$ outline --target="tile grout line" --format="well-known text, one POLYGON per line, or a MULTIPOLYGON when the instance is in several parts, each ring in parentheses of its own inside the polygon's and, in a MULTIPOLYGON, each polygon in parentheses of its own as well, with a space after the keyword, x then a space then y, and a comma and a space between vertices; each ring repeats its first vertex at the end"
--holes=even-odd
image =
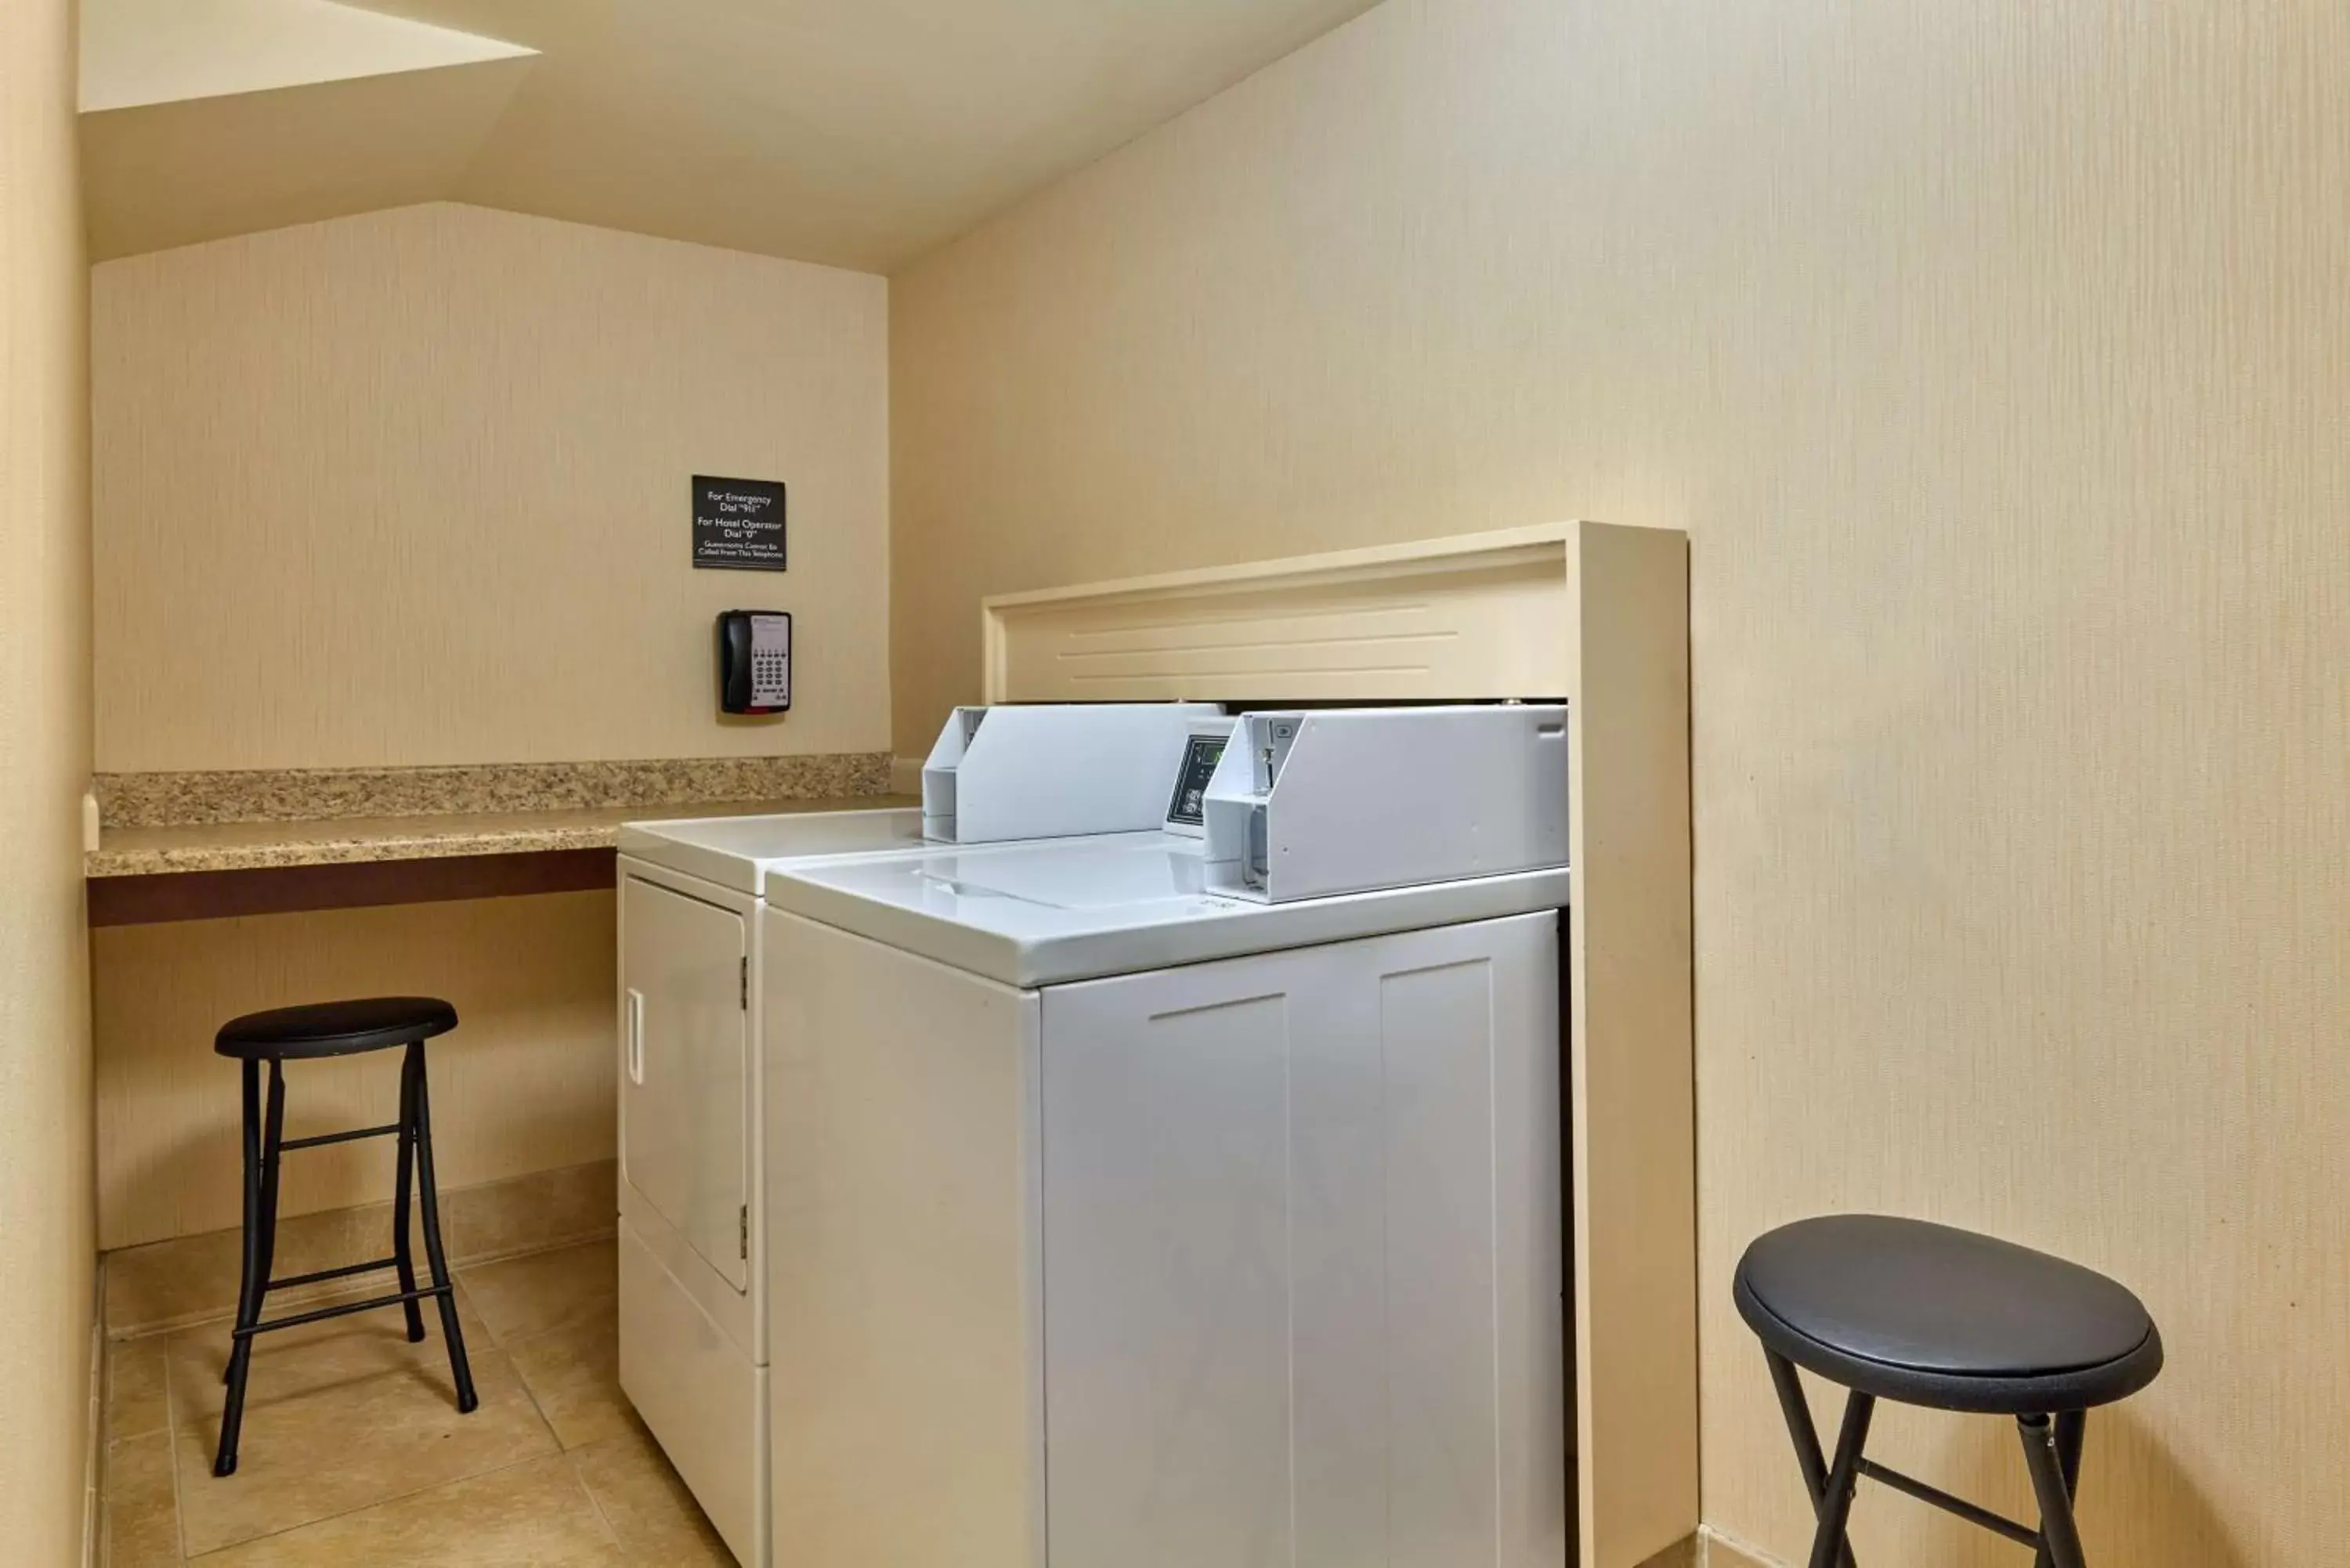
MULTIPOLYGON (((600 1526, 605 1530, 616 1551, 626 1553, 627 1549, 595 1490, 580 1469, 579 1456, 594 1443, 567 1446, 512 1351, 513 1345, 533 1336, 527 1334, 515 1335, 511 1340, 498 1331, 475 1303, 473 1312, 496 1349, 505 1355, 526 1398, 557 1446, 557 1451, 600 1526)), ((601 1238, 593 1238, 587 1241, 565 1243, 466 1265, 470 1269, 517 1258, 592 1244, 601 1238)), ((471 1303, 470 1288, 458 1269, 452 1267, 451 1281, 464 1292, 467 1302, 471 1303)))
POLYGON ((463 1276, 477 1265, 468 1264, 462 1269, 453 1264, 448 1272, 452 1288, 463 1299, 490 1341, 490 1348, 504 1354, 507 1348, 504 1338, 481 1312, 477 1303, 471 1303, 471 1288, 463 1276))
MULTIPOLYGON (((538 1455, 510 1461, 478 1471, 390 1495, 317 1518, 217 1546, 198 1556, 191 1557, 185 1552, 184 1533, 182 1542, 182 1563, 201 1563, 203 1559, 256 1542, 284 1535, 396 1502, 424 1496, 446 1488, 466 1483, 544 1459, 549 1456, 538 1455)), ((342 1387, 380 1377, 403 1376, 398 1368, 370 1374, 333 1386, 342 1387)), ((174 1418, 172 1474, 174 1484, 175 1511, 177 1507, 179 1470, 176 1461, 176 1422, 174 1418)), ((533 1409, 546 1428, 550 1438, 557 1442, 557 1455, 564 1453, 560 1442, 533 1399, 533 1409)), ((453 1266, 449 1272, 452 1287, 461 1292, 464 1289, 453 1266)), ((176 1409, 170 1402, 169 1387, 167 1383, 167 1409, 176 1409)), ((531 1397, 526 1383, 523 1383, 525 1397, 531 1397)), ((493 1350, 499 1350, 493 1332, 493 1350)), ((470 1293, 464 1297, 470 1306, 470 1293)), ((484 1322, 484 1332, 490 1332, 484 1322)), ((473 1314, 479 1319, 478 1308, 473 1314)), ((517 1373, 516 1381, 522 1383, 517 1373)))
MULTIPOLYGON (((622 1549, 616 1529, 610 1523, 594 1492, 578 1470, 575 1456, 580 1449, 566 1449, 530 1386, 516 1369, 515 1379, 549 1437, 557 1445, 555 1455, 536 1455, 372 1501, 297 1524, 222 1545, 203 1555, 209 1556, 260 1541, 280 1536, 400 1501, 410 1501, 453 1487, 468 1484, 552 1458, 560 1458, 589 1502, 598 1521, 611 1537, 616 1549, 622 1549)), ((492 1343, 490 1348, 504 1355, 507 1345, 473 1303, 458 1270, 452 1266, 450 1272, 451 1283, 463 1298, 492 1343)), ((204 1559, 183 1557, 182 1562, 199 1563, 204 1559)), ((174 1480, 176 1488, 177 1468, 174 1464, 174 1480)))
MULTIPOLYGON (((573 1325, 569 1320, 509 1336, 500 1334, 475 1305, 474 1314, 499 1351, 504 1354, 527 1399, 557 1445, 558 1451, 567 1456, 592 1444, 567 1444, 519 1359, 514 1354, 515 1348, 525 1341, 545 1337, 573 1325)), ((523 1257, 595 1245, 603 1239, 599 1237, 485 1261, 484 1264, 467 1264, 469 1270, 523 1257)), ((470 1287, 465 1285, 458 1269, 451 1268, 452 1281, 466 1291, 466 1299, 470 1303, 470 1287)), ((613 1300, 617 1310, 617 1290, 613 1300)))
MULTIPOLYGON (((557 1451, 567 1456, 575 1450, 565 1443, 551 1417, 518 1361, 515 1359, 511 1350, 501 1344, 501 1352, 505 1355, 525 1397, 557 1447, 557 1451)), ((516 1336, 516 1343, 534 1336, 525 1334, 516 1336)))
POLYGON ((483 1470, 388 1496, 362 1504, 294 1524, 221 1544, 195 1557, 182 1557, 183 1563, 198 1563, 258 1542, 277 1538, 402 1501, 408 1501, 451 1488, 487 1479, 544 1460, 550 1456, 537 1455, 500 1464, 483 1470))
MULTIPOLYGON (((492 1342, 492 1348, 504 1356, 525 1398, 549 1437, 556 1444, 556 1452, 567 1459, 572 1450, 566 1445, 536 1390, 513 1355, 510 1344, 494 1327, 472 1301, 470 1290, 456 1269, 451 1268, 450 1277, 452 1287, 463 1294, 473 1315, 492 1342)), ((517 1334, 516 1341, 529 1336, 517 1334)))
MULTIPOLYGON (((315 1519, 216 1546, 197 1557, 189 1555, 178 1451, 182 1427, 170 1342, 178 1335, 233 1319, 233 1312, 166 1326, 153 1326, 121 1337, 107 1336, 107 1359, 102 1393, 107 1402, 101 1415, 110 1408, 114 1375, 120 1365, 117 1348, 148 1340, 161 1341, 165 1419, 160 1432, 140 1434, 163 1438, 171 1471, 175 1554, 181 1563, 195 1563, 245 1545, 476 1480, 553 1457, 561 1457, 616 1547, 621 1548, 619 1534, 578 1467, 577 1455, 594 1444, 566 1447, 535 1391, 516 1369, 515 1379, 544 1430, 556 1445, 555 1455, 536 1455, 373 1501, 315 1519)), ((490 1341, 490 1349, 511 1359, 508 1338, 498 1334, 473 1303, 459 1266, 450 1268, 451 1282, 490 1341)), ((469 1262, 463 1270, 593 1244, 605 1237, 594 1234, 469 1262)), ((110 1466, 101 1472, 99 1502, 101 1559, 110 1558, 111 1540, 104 1521, 110 1466)), ((110 1457, 112 1437, 105 1444, 110 1457)))
POLYGON ((593 1444, 583 1444, 577 1449, 564 1450, 563 1456, 577 1483, 586 1496, 597 1518, 611 1538, 616 1549, 626 1554, 628 1549, 619 1537, 618 1530, 604 1509, 594 1487, 580 1469, 577 1456, 593 1444))
POLYGON ((161 1348, 165 1426, 166 1459, 170 1472, 172 1503, 172 1535, 179 1561, 184 1564, 188 1558, 178 1454, 178 1414, 168 1335, 161 1348))

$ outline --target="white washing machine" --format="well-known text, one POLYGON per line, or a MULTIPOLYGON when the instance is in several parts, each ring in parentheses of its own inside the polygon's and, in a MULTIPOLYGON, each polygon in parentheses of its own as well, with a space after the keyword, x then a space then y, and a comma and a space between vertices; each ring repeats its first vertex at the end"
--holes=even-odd
POLYGON ((1246 715, 1206 792, 1208 840, 1101 840, 775 867, 764 876, 764 960, 780 984, 764 1006, 773 1560, 945 1568, 1243 1568, 1260 1565, 1559 1568, 1569 1551, 1561 1161, 1559 920, 1568 898, 1564 711, 1514 708, 1246 715), (1235 854, 1218 841, 1219 801, 1241 836, 1235 854))
MULTIPOLYGON (((622 1387, 736 1557, 746 1565, 768 1563, 768 1353, 764 1259, 769 1222, 761 1178, 767 1148, 756 1026, 763 998, 780 982, 760 943, 762 876, 777 866, 846 855, 903 854, 926 846, 922 813, 907 808, 634 823, 621 829, 618 867, 621 1064, 619 1111, 619 1375, 622 1387)), ((1130 828, 1149 843, 1164 806, 1161 780, 1185 749, 1193 723, 1217 711, 1198 704, 977 710, 954 720, 958 755, 974 735, 987 739, 963 787, 972 828, 1003 838, 1072 822, 1083 827, 1130 828), (1106 758, 1096 786, 1061 810, 1074 758, 1106 758), (996 804, 1007 794, 1027 804, 1016 810, 996 804)))

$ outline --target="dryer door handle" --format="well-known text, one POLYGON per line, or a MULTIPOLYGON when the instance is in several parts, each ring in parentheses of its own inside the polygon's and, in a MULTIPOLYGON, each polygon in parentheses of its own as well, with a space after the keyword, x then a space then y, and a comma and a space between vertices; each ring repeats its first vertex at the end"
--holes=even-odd
POLYGON ((630 1084, 639 1086, 643 1084, 644 1058, 644 994, 634 987, 627 991, 626 1019, 626 1070, 630 1084))

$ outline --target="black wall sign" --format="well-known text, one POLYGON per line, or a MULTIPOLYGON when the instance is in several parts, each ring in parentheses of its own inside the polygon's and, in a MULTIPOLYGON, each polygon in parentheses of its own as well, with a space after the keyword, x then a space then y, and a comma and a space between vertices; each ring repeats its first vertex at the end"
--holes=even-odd
POLYGON ((782 571, 786 569, 785 488, 784 483, 695 475, 692 479, 692 564, 694 567, 782 571))

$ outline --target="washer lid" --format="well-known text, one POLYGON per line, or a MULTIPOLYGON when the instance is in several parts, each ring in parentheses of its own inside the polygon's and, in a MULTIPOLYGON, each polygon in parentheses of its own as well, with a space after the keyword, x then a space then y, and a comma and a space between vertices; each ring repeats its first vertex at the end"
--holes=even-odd
POLYGON ((796 857, 865 854, 924 848, 919 808, 889 808, 723 816, 628 823, 619 830, 619 852, 754 896, 759 892, 759 876, 767 864, 796 857))
POLYGON ((767 870, 763 888, 769 904, 1009 984, 1024 988, 1563 907, 1568 902, 1569 874, 1562 868, 1271 905, 1203 894, 1199 841, 1170 835, 1144 836, 775 866, 767 870))
MULTIPOLYGON (((1003 899, 1042 909, 1070 911, 1130 911, 1133 918, 1150 919, 1162 904, 1197 904, 1204 891, 1199 841, 1186 836, 1148 834, 1100 842, 1081 841, 1040 845, 1023 852, 971 854, 938 852, 920 857, 910 869, 927 893, 975 901, 1003 899)), ((1211 907, 1222 908, 1231 901, 1218 899, 1211 907)))

